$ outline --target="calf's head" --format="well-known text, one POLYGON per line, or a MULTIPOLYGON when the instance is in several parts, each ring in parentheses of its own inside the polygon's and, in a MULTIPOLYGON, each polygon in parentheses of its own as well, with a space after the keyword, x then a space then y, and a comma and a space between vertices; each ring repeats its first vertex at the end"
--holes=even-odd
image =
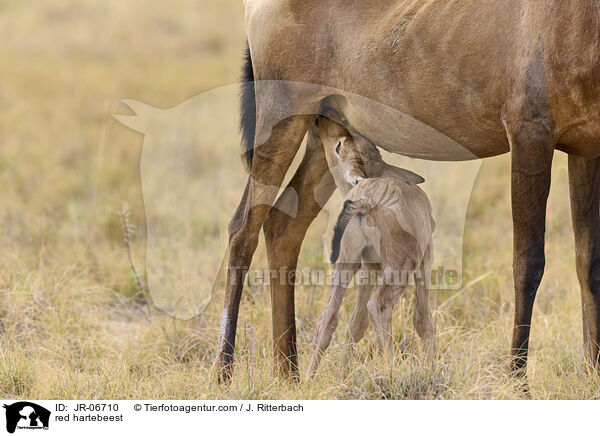
POLYGON ((353 186, 357 184, 362 180, 367 177, 367 173, 356 143, 350 134, 342 125, 324 117, 318 117, 315 129, 322 141, 325 148, 328 163, 336 179, 336 184, 340 185, 339 175, 342 176, 345 182, 353 186), (337 167, 336 169, 331 167, 337 167))
POLYGON ((314 129, 323 142, 328 162, 338 186, 343 191, 339 174, 343 177, 345 183, 352 187, 365 178, 387 177, 413 184, 419 184, 425 181, 421 176, 408 170, 387 164, 382 158, 380 152, 374 144, 359 134, 352 134, 342 125, 328 118, 319 116, 314 129), (338 166, 337 170, 332 168, 338 166))

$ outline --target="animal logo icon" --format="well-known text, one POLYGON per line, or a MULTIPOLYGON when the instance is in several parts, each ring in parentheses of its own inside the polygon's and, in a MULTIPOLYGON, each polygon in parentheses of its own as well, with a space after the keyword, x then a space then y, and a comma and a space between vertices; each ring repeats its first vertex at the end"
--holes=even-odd
POLYGON ((21 401, 8 405, 4 405, 6 416, 6 429, 8 433, 14 433, 16 429, 48 429, 51 412, 45 408, 32 402, 21 401))

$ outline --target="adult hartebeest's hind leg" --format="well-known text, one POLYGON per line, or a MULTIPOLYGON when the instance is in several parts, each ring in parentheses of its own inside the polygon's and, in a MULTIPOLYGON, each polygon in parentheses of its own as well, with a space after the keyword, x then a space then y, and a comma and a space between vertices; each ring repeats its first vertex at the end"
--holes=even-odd
POLYGON ((577 273, 581 288, 584 342, 586 356, 593 365, 597 367, 599 362, 600 326, 600 183, 600 159, 589 160, 575 156, 569 156, 569 169, 570 189, 573 225, 575 234, 576 261, 577 273))
POLYGON ((290 276, 295 272, 301 246, 308 228, 332 194, 335 189, 333 178, 329 172, 322 141, 311 129, 308 134, 306 153, 297 171, 289 185, 276 202, 276 206, 270 212, 264 225, 264 231, 270 271, 278 273, 271 275, 272 319, 275 361, 276 367, 281 375, 286 376, 292 374, 297 377, 298 368, 297 363, 294 294, 294 284, 288 277, 280 278, 281 273, 290 276), (284 209, 288 202, 297 200, 297 213, 294 218, 278 209, 284 209))
POLYGON ((254 156, 246 193, 239 208, 230 224, 229 257, 225 298, 215 369, 220 379, 227 379, 230 375, 231 365, 233 358, 237 320, 244 280, 258 242, 259 232, 275 199, 286 173, 296 154, 304 136, 314 118, 310 116, 293 116, 277 124, 272 130, 269 140, 254 149, 254 156))
MULTIPOLYGON (((524 375, 527 360, 530 328, 535 297, 543 275, 545 264, 544 248, 546 209, 551 179, 551 169, 554 149, 556 142, 553 123, 546 118, 531 120, 518 119, 513 125, 506 125, 512 152, 512 204, 514 245, 513 250, 513 270, 515 293, 515 311, 513 337, 511 350, 512 358, 512 368, 516 375, 524 375)), ((544 114, 532 111, 521 111, 526 115, 540 117, 544 114)))

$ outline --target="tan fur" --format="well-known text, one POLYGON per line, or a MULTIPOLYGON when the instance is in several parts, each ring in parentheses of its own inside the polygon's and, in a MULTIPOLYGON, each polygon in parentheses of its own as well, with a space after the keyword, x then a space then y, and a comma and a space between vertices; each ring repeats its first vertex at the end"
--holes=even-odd
POLYGON ((382 349, 392 345, 392 312, 406 285, 405 281, 418 270, 421 276, 416 288, 415 328, 424 341, 430 358, 433 344, 433 324, 427 298, 433 258, 433 245, 432 236, 435 226, 429 201, 423 191, 414 184, 423 181, 419 176, 411 172, 385 164, 375 146, 359 135, 357 142, 342 125, 324 117, 318 117, 315 131, 321 138, 332 174, 339 189, 347 194, 345 200, 353 202, 354 213, 342 237, 339 256, 334 267, 333 283, 328 304, 318 323, 316 346, 309 368, 309 376, 314 376, 323 354, 328 346, 337 325, 338 313, 349 278, 358 270, 360 277, 367 280, 359 280, 357 302, 346 333, 346 349, 342 360, 346 365, 354 345, 362 338, 368 326, 368 312, 371 317, 382 349), (383 282, 370 297, 373 289, 372 272, 383 272, 383 282), (386 172, 397 177, 391 178, 379 177, 386 172), (388 282, 387 275, 399 273, 388 282))
POLYGON ((313 376, 337 326, 339 310, 348 282, 357 270, 368 271, 364 266, 368 264, 382 272, 382 282, 369 300, 371 286, 359 286, 355 313, 363 315, 353 315, 347 334, 348 342, 346 353, 350 352, 352 345, 360 340, 368 322, 364 314, 366 308, 371 316, 381 348, 392 347, 392 310, 407 285, 408 278, 419 272, 419 277, 415 277, 417 300, 415 311, 415 328, 424 341, 430 358, 433 342, 433 323, 427 297, 429 287, 433 254, 432 234, 435 227, 430 204, 424 192, 415 185, 388 178, 364 179, 349 192, 346 199, 355 203, 355 210, 342 237, 340 253, 334 267, 333 283, 328 304, 318 323, 316 345, 309 369, 309 375, 313 376))

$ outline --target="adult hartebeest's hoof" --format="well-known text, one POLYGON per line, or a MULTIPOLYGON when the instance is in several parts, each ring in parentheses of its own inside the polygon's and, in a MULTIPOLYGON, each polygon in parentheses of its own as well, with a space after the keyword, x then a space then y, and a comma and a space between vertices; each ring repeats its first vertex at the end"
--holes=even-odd
POLYGON ((512 352, 512 356, 509 370, 514 379, 518 386, 518 389, 525 399, 531 399, 531 396, 527 376, 527 351, 520 349, 514 350, 513 348, 512 352))
POLYGON ((512 354, 511 358, 510 369, 511 375, 516 378, 521 379, 526 378, 527 374, 527 353, 522 350, 512 350, 512 354))
POLYGON ((294 362, 290 361, 283 364, 276 360, 275 359, 274 365, 275 363, 274 371, 276 376, 282 380, 289 381, 293 383, 300 383, 301 380, 298 367, 295 361, 294 362))
POLYGON ((219 350, 211 368, 211 377, 215 380, 220 383, 226 383, 230 381, 232 377, 233 373, 233 363, 234 361, 232 353, 227 353, 223 350, 219 350))

